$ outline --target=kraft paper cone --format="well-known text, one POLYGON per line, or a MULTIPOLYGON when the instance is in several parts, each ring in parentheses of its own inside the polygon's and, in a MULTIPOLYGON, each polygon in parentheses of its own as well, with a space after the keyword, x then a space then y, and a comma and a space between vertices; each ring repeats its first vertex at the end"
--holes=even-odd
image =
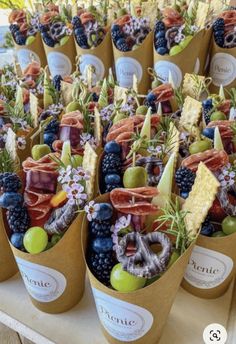
POLYGON ((21 163, 26 160, 30 155, 31 157, 31 152, 33 145, 41 143, 39 142, 40 138, 40 135, 37 136, 32 139, 32 137, 34 134, 38 129, 39 128, 35 128, 25 137, 26 143, 25 148, 23 149, 17 149, 17 155, 19 158, 21 163))
POLYGON ((129 88, 133 86, 133 75, 135 74, 138 80, 138 89, 139 93, 143 94, 147 94, 148 90, 149 90, 151 85, 151 81, 150 76, 147 69, 153 67, 153 61, 152 50, 153 32, 150 32, 141 45, 136 49, 132 51, 126 52, 122 52, 117 49, 113 42, 113 51, 115 63, 116 76, 120 86, 122 87, 129 88))
POLYGON ((221 48, 216 44, 214 40, 213 41, 211 55, 210 68, 209 75, 212 79, 212 83, 210 86, 210 92, 218 94, 221 84, 225 89, 229 90, 232 88, 236 87, 236 47, 231 49, 221 48))
POLYGON ((204 33, 204 29, 196 34, 186 48, 182 50, 179 54, 173 56, 165 55, 159 55, 156 51, 153 44, 153 48, 154 68, 156 73, 168 83, 169 77, 169 72, 171 72, 175 87, 179 87, 183 80, 185 73, 193 74, 194 70, 198 72, 200 63, 199 58, 199 54, 202 41, 204 33))
POLYGON ((81 230, 83 218, 83 213, 80 213, 71 225, 60 241, 52 248, 39 254, 33 255, 20 251, 11 245, 11 247, 27 290, 30 296, 31 300, 35 307, 44 312, 53 314, 65 312, 77 304, 82 298, 84 291, 85 269, 85 264, 83 259, 81 237, 81 230))
POLYGON ((55 75, 61 75, 62 77, 70 75, 75 69, 75 61, 76 53, 74 41, 73 36, 71 35, 66 43, 62 46, 56 47, 57 48, 52 48, 48 46, 43 42, 45 53, 46 53, 47 61, 51 75, 52 75, 53 78, 55 75))
POLYGON ((112 68, 113 64, 113 56, 111 39, 111 35, 110 31, 108 31, 103 41, 96 48, 92 49, 83 49, 79 46, 75 40, 76 51, 80 61, 80 71, 84 76, 88 65, 94 65, 96 72, 96 82, 100 81, 109 76, 109 68, 112 68))
POLYGON ((0 208, 0 244, 1 248, 0 253, 0 282, 4 281, 8 279, 17 273, 18 269, 13 255, 10 247, 7 235, 5 230, 2 213, 2 211, 0 208))
POLYGON ((208 299, 217 298, 224 294, 228 288, 235 274, 236 251, 235 248, 236 233, 228 236, 215 238, 213 237, 208 237, 200 235, 197 240, 196 246, 194 248, 187 267, 182 285, 187 291, 196 296, 208 299))
POLYGON ((200 47, 199 56, 199 63, 196 67, 199 65, 199 70, 196 69, 195 72, 200 75, 205 75, 208 70, 210 59, 210 55, 209 48, 211 43, 212 33, 212 28, 208 29, 205 29, 204 32, 202 40, 202 43, 200 47))
POLYGON ((23 71, 28 65, 30 63, 34 60, 40 63, 43 68, 46 66, 47 62, 45 54, 41 37, 40 33, 38 33, 37 32, 35 41, 31 44, 22 46, 15 43, 16 54, 21 68, 23 71))
MULTIPOLYGON (((103 332, 109 343, 116 344, 121 344, 125 342, 129 342, 135 344, 156 344, 160 338, 169 313, 182 279, 190 256, 194 245, 194 242, 185 252, 163 275, 160 279, 145 288, 129 293, 121 293, 109 288, 105 286, 96 279, 87 267, 89 277, 98 313, 102 326, 103 332)), ((88 225, 86 218, 84 219, 82 232, 83 242, 87 243, 88 225)), ((96 198, 96 202, 109 202, 109 193, 96 198)), ((86 244, 83 249, 86 250, 86 244)))

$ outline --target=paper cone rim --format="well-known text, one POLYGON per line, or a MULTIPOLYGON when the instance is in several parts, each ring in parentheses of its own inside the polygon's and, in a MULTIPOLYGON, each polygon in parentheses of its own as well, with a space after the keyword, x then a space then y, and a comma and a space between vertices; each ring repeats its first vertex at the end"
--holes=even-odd
POLYGON ((116 48, 115 43, 114 45, 113 39, 111 39, 112 43, 113 51, 119 53, 119 54, 123 54, 124 56, 133 57, 133 56, 136 52, 141 51, 142 48, 143 50, 143 45, 146 44, 147 40, 149 40, 153 35, 153 31, 150 31, 143 41, 140 46, 139 46, 133 50, 125 52, 123 52, 116 48))

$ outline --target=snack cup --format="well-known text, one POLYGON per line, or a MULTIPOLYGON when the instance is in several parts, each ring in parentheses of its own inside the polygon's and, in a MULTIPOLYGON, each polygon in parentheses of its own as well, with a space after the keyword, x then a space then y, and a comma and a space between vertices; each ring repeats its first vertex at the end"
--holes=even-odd
MULTIPOLYGON (((146 343, 151 344, 157 343, 160 338, 169 313, 177 292, 187 264, 193 248, 194 244, 193 242, 185 252, 159 279, 143 289, 128 293, 122 293, 107 287, 98 281, 92 274, 87 266, 88 273, 95 301, 98 314, 102 327, 103 332, 109 343, 116 344, 120 344, 127 342, 142 344, 146 343)), ((84 217, 82 233, 83 242, 86 243, 88 231, 88 222, 84 217)), ((105 194, 96 198, 96 202, 109 202, 109 194, 105 194)), ((86 250, 86 245, 84 245, 84 253, 86 250)))
POLYGON ((61 75, 62 77, 70 75, 75 69, 75 61, 76 53, 73 36, 71 35, 66 43, 62 46, 56 47, 57 48, 52 48, 48 46, 43 42, 45 53, 46 53, 47 61, 52 78, 56 75, 61 75))
POLYGON ((173 80, 175 87, 179 87, 183 80, 185 73, 189 73, 191 74, 195 72, 198 73, 200 66, 199 54, 204 34, 204 29, 196 34, 192 39, 188 45, 179 53, 173 56, 167 55, 159 55, 156 51, 153 44, 153 50, 154 68, 157 75, 164 79, 167 83, 169 79, 169 73, 171 72, 173 80))
POLYGON ((80 213, 73 222, 60 241, 52 248, 39 254, 34 255, 20 251, 11 245, 12 250, 25 285, 34 306, 43 312, 55 314, 64 312, 70 309, 80 301, 84 293, 85 265, 83 259, 81 237, 81 230, 83 218, 83 213, 80 213))
POLYGON ((24 70, 32 61, 33 60, 41 64, 41 67, 45 67, 47 63, 47 62, 40 33, 36 33, 36 39, 30 45, 26 45, 22 46, 15 43, 14 43, 16 51, 17 58, 19 62, 21 69, 24 70))
POLYGON ((210 58, 209 47, 211 43, 212 32, 212 28, 208 29, 205 29, 203 34, 202 43, 200 47, 199 56, 198 60, 196 61, 199 61, 199 65, 197 62, 195 72, 200 75, 205 75, 208 70, 209 66, 210 58))
POLYGON ((222 48, 217 45, 213 39, 213 41, 211 53, 211 57, 209 75, 212 79, 212 83, 210 86, 210 91, 213 93, 218 93, 221 84, 225 89, 229 90, 232 88, 236 87, 236 47, 228 49, 226 48, 222 48))
POLYGON ((0 208, 0 241, 1 245, 0 256, 0 282, 4 281, 10 278, 17 273, 18 269, 13 255, 8 241, 7 235, 5 231, 4 223, 3 218, 2 211, 0 208))
POLYGON ((109 30, 105 36, 102 42, 98 46, 93 49, 82 49, 77 43, 75 39, 75 43, 77 55, 79 57, 79 64, 80 70, 83 75, 86 75, 86 70, 88 65, 92 65, 95 67, 96 81, 97 82, 102 80, 109 75, 109 70, 113 65, 113 56, 111 38, 111 34, 109 30))
POLYGON ((149 89, 151 85, 151 81, 150 76, 147 69, 153 66, 152 46, 153 36, 153 32, 150 32, 145 39, 141 45, 136 49, 132 51, 127 52, 123 52, 118 50, 113 43, 113 51, 115 63, 115 67, 117 80, 120 86, 123 87, 128 88, 133 86, 133 75, 135 74, 138 80, 138 89, 139 93, 146 94, 149 89))
POLYGON ((201 235, 198 238, 189 261, 182 284, 182 287, 192 294, 196 296, 208 299, 211 299, 219 297, 225 293, 229 286, 235 274, 235 270, 236 254, 235 247, 236 233, 223 237, 208 237, 201 235))

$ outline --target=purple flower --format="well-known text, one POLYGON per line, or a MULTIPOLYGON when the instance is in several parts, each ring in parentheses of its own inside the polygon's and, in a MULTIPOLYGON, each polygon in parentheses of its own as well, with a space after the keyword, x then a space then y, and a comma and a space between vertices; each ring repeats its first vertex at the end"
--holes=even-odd
POLYGON ((84 207, 85 213, 86 211, 88 221, 91 221, 97 217, 97 212, 98 212, 100 207, 99 204, 95 204, 95 201, 91 201, 84 207))

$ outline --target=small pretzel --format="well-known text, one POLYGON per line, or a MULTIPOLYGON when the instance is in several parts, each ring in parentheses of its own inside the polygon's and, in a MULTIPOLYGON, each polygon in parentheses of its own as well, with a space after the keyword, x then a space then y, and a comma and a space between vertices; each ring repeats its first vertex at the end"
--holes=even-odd
POLYGON ((236 216, 236 206, 234 205, 230 202, 229 193, 231 191, 236 192, 236 185, 231 185, 233 186, 221 187, 218 192, 217 197, 219 201, 221 206, 224 210, 226 214, 232 216, 236 216))
POLYGON ((161 177, 162 173, 164 169, 162 160, 159 159, 154 157, 140 157, 136 162, 136 166, 145 166, 148 176, 148 185, 151 186, 156 186, 158 183, 161 177), (157 169, 159 173, 155 173, 157 169))
POLYGON ((151 278, 165 271, 171 255, 171 251, 172 247, 171 242, 167 235, 163 233, 159 232, 154 232, 144 235, 137 232, 133 232, 127 234, 121 239, 116 247, 116 253, 118 261, 122 264, 123 269, 136 276, 139 277, 151 278), (136 252, 131 256, 126 256, 126 251, 129 243, 134 243, 136 248, 136 252), (150 245, 160 243, 162 247, 162 251, 157 254, 152 251, 150 245))
POLYGON ((225 36, 224 41, 224 46, 228 48, 232 48, 236 46, 236 32, 234 31, 232 32, 230 32, 225 36))

